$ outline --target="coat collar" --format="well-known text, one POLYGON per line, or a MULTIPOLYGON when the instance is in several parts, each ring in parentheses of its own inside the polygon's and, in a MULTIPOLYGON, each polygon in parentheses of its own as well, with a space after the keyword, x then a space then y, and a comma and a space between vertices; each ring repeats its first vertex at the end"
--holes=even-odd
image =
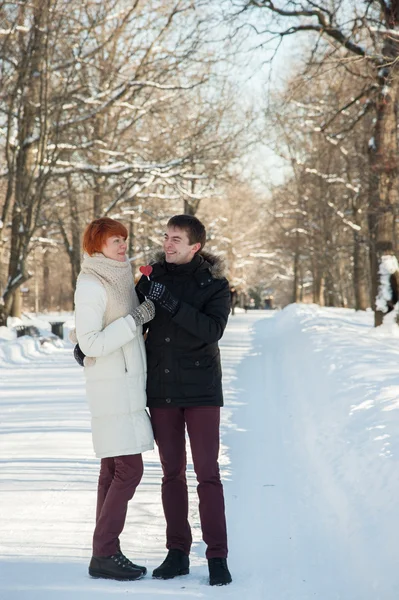
MULTIPOLYGON (((202 250, 197 254, 196 254, 191 262, 184 265, 177 265, 174 270, 176 274, 193 273, 196 278, 211 275, 213 279, 221 279, 225 278, 225 264, 223 258, 208 252, 202 250)), ((156 276, 167 271, 165 259, 165 255, 163 251, 159 251, 154 256, 150 263, 154 268, 154 275, 156 276)))

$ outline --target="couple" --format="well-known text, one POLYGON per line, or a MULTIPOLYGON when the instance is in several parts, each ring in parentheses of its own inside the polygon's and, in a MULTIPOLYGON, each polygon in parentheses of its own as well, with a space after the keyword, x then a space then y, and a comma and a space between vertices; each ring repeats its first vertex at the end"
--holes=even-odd
POLYGON ((188 499, 186 477, 185 431, 187 427, 198 484, 199 508, 203 539, 207 546, 210 585, 226 585, 232 581, 227 565, 227 539, 223 491, 218 467, 220 407, 223 403, 218 341, 223 335, 230 309, 229 285, 222 272, 221 259, 203 252, 206 236, 205 227, 196 217, 178 214, 169 220, 163 242, 164 252, 157 255, 150 274, 142 276, 135 291, 131 267, 126 255, 127 230, 122 224, 109 218, 100 218, 89 224, 84 234, 83 245, 85 255, 75 294, 76 335, 85 367, 86 390, 91 413, 93 445, 97 457, 101 459, 97 496, 96 524, 93 537, 93 553, 88 572, 93 577, 126 580, 138 579, 146 575, 146 568, 132 563, 121 551, 119 540, 125 522, 128 502, 133 496, 143 474, 142 452, 153 449, 153 436, 158 446, 163 471, 162 500, 166 523, 166 560, 152 572, 154 578, 169 579, 189 573, 189 556, 192 539, 188 517, 188 499), (143 324, 147 330, 146 343, 143 338, 143 324), (151 423, 146 409, 150 409, 151 423))

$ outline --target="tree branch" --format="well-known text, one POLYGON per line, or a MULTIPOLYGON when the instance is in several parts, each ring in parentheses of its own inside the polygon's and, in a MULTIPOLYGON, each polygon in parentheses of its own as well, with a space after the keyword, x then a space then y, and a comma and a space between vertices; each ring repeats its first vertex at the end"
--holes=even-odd
MULTIPOLYGON (((279 34, 283 36, 288 35, 302 31, 314 31, 327 36, 333 39, 352 53, 370 59, 378 64, 382 63, 374 57, 368 54, 363 47, 351 41, 338 27, 333 25, 332 21, 333 15, 328 11, 320 7, 309 10, 304 9, 298 10, 286 10, 278 7, 270 0, 249 0, 247 7, 251 6, 265 9, 284 17, 301 18, 299 17, 317 18, 318 24, 313 23, 293 26, 279 34), (328 15, 329 21, 326 20, 328 15)), ((309 3, 313 6, 318 6, 311 2, 309 3)))

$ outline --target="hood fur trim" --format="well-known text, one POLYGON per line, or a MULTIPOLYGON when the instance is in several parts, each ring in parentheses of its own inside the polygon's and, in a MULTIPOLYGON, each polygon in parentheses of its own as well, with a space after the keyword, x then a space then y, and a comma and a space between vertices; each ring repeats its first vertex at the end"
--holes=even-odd
MULTIPOLYGON (((198 253, 203 258, 205 262, 209 264, 209 270, 212 276, 216 279, 222 279, 226 277, 226 268, 224 259, 220 256, 211 253, 203 250, 198 253)), ((154 254, 153 260, 150 260, 150 264, 153 264, 157 262, 163 262, 165 258, 165 254, 163 251, 159 251, 154 254)))
POLYGON ((225 263, 224 258, 218 255, 213 254, 209 252, 203 250, 199 252, 199 253, 210 266, 209 269, 212 275, 216 279, 222 279, 226 277, 226 267, 225 263))

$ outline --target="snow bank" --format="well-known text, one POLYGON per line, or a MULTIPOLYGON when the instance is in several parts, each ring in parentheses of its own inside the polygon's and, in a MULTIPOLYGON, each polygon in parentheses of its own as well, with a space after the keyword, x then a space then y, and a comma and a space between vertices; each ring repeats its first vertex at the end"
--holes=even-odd
MULTIPOLYGON (((149 576, 136 584, 91 580, 86 576, 90 556, 99 461, 92 459, 90 420, 84 392, 84 372, 74 361, 69 347, 51 349, 58 354, 46 358, 36 340, 22 338, 0 344, 0 349, 21 353, 9 359, 23 363, 0 372, 1 446, 2 465, 0 481, 7 493, 0 494, 0 540, 0 597, 9 600, 71 600, 100 600, 121 595, 134 595, 137 600, 219 598, 262 600, 269 598, 281 600, 397 600, 397 548, 399 479, 399 344, 388 327, 373 330, 373 313, 296 304, 279 311, 251 311, 231 317, 221 342, 225 403, 222 413, 221 471, 224 479, 233 584, 224 590, 207 587, 207 570, 197 508, 196 481, 189 446, 187 475, 193 543, 189 576, 169 581, 154 580, 149 576)), ((122 541, 124 551, 151 571, 165 556, 165 529, 160 490, 162 474, 156 450, 145 454, 144 477, 131 504, 122 541)))
POLYGON ((390 282, 390 279, 393 274, 399 270, 399 265, 397 259, 394 255, 383 255, 381 259, 379 270, 380 279, 379 288, 376 300, 376 308, 384 313, 388 311, 388 302, 392 300, 392 290, 390 282))
POLYGON ((23 325, 31 325, 37 327, 39 330, 49 332, 47 331, 51 331, 51 326, 50 322, 45 319, 39 318, 33 315, 25 314, 22 318, 12 317, 8 317, 7 322, 7 327, 12 328, 23 325))
POLYGON ((43 319, 24 316, 24 319, 12 318, 8 318, 8 327, 0 327, 0 368, 12 364, 21 364, 28 363, 37 359, 44 355, 52 354, 59 349, 71 344, 67 341, 64 341, 51 334, 51 323, 43 319), (39 331, 40 337, 33 337, 28 335, 17 337, 17 333, 15 328, 20 325, 31 325, 36 327, 39 331))
POLYGON ((37 359, 44 355, 52 354, 62 347, 63 349, 65 345, 62 340, 53 338, 49 341, 41 342, 39 338, 34 338, 30 336, 23 336, 14 340, 2 343, 0 342, 0 368, 12 364, 19 364, 28 363, 37 359))
POLYGON ((17 335, 16 336, 16 331, 7 327, 1 326, 0 329, 0 343, 10 341, 16 339, 17 335))
POLYGON ((318 556, 323 556, 320 565, 311 572, 308 560, 303 569, 314 581, 318 573, 326 572, 326 563, 330 566, 330 583, 319 597, 329 597, 327 589, 336 591, 332 598, 394 600, 397 596, 397 535, 399 520, 397 512, 399 455, 399 348, 397 327, 392 316, 386 319, 383 327, 375 329, 373 312, 305 305, 290 305, 275 316, 274 331, 269 328, 269 343, 273 349, 273 365, 269 375, 276 382, 270 396, 278 403, 275 421, 281 412, 286 416, 280 428, 288 443, 294 446, 299 464, 308 464, 300 476, 305 482, 305 497, 301 496, 301 478, 293 490, 312 510, 314 523, 307 523, 320 535, 309 543, 308 557, 312 555, 312 547, 318 556), (291 417, 296 426, 290 429, 291 417))
POLYGON ((71 329, 75 327, 73 312, 52 312, 50 313, 24 313, 22 318, 9 317, 7 321, 7 327, 0 327, 0 366, 11 364, 21 364, 29 362, 38 358, 41 356, 55 352, 57 349, 71 346, 68 335, 71 329), (28 325, 36 327, 39 331, 40 337, 36 338, 29 336, 22 336, 17 338, 16 327, 24 325, 28 325), (63 322, 63 340, 55 337, 51 332, 51 325, 56 322, 63 322))

